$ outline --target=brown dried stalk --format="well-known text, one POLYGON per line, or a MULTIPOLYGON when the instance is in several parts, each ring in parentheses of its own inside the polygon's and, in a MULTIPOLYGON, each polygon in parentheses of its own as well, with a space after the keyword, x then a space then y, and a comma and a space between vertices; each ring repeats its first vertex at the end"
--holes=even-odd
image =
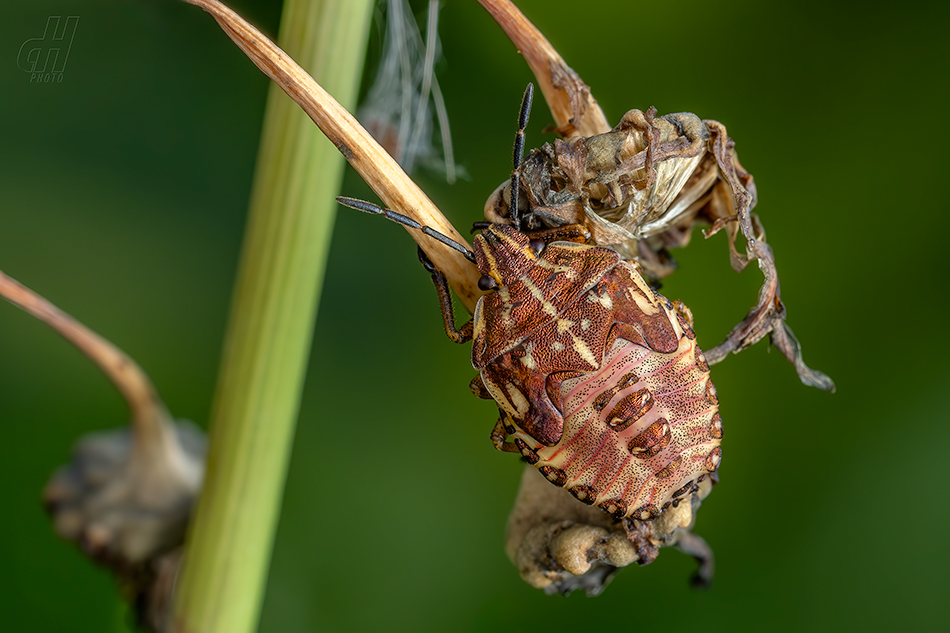
MULTIPOLYGON (((462 244, 468 243, 424 193, 365 129, 292 59, 274 43, 234 12, 216 0, 184 0, 209 12, 227 34, 267 76, 274 80, 311 118, 388 207, 438 231, 462 244)), ((452 288, 465 306, 471 311, 481 293, 477 288, 478 273, 476 268, 459 253, 418 231, 408 231, 437 267, 444 272, 452 288)))
POLYGON ((162 424, 169 416, 150 380, 137 364, 121 351, 34 292, 0 271, 0 296, 47 324, 73 344, 103 371, 120 392, 129 406, 132 423, 143 438, 160 438, 164 431, 162 424))
POLYGON ((610 130, 610 126, 602 110, 592 95, 590 89, 569 66, 544 36, 510 0, 478 0, 499 24, 522 54, 533 73, 555 120, 559 135, 565 138, 594 136, 610 130))
POLYGON ((146 374, 127 355, 31 290, 0 271, 0 296, 28 312, 51 327, 100 367, 124 397, 131 412, 130 428, 88 435, 74 447, 73 462, 55 472, 44 492, 44 500, 53 517, 56 530, 62 537, 75 541, 92 557, 122 573, 128 572, 183 541, 187 520, 203 479, 204 437, 192 426, 175 424, 146 374))

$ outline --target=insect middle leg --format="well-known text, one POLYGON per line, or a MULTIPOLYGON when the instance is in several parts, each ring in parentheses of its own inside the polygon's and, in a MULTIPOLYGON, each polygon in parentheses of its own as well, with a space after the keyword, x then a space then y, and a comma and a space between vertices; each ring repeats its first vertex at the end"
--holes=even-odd
POLYGON ((505 413, 499 410, 499 417, 494 427, 491 432, 490 436, 492 443, 497 450, 504 452, 520 452, 516 445, 512 442, 506 441, 509 434, 505 422, 507 418, 505 413))

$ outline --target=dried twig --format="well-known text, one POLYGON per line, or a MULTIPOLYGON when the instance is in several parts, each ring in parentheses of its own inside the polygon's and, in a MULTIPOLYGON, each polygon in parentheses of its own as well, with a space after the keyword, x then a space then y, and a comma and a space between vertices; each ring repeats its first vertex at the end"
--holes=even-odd
POLYGON ((48 325, 74 345, 103 371, 120 392, 129 406, 132 424, 143 439, 159 437, 163 432, 162 422, 170 418, 150 380, 140 367, 123 352, 36 293, 0 271, 0 296, 21 308, 48 325))
POLYGON ((510 0, 479 0, 480 4, 491 14, 523 55, 534 75, 554 118, 560 135, 565 138, 592 136, 606 132, 611 128, 602 110, 592 95, 590 89, 568 65, 543 35, 510 0))

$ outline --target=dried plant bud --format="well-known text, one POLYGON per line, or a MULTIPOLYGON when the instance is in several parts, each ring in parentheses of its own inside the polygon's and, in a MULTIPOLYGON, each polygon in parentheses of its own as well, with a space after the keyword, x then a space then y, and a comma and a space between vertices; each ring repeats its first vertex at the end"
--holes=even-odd
POLYGON ((712 576, 712 552, 701 538, 691 533, 696 511, 714 484, 709 477, 698 484, 699 488, 689 501, 669 509, 651 522, 631 519, 617 520, 595 507, 584 505, 562 488, 553 487, 535 468, 526 467, 512 512, 509 516, 506 539, 506 552, 526 582, 549 593, 567 594, 581 588, 589 595, 596 595, 604 589, 618 568, 635 563, 645 565, 653 561, 660 547, 676 546, 701 561, 697 574, 698 584, 709 584, 712 576))
POLYGON ((206 442, 203 433, 190 422, 169 423, 163 420, 161 433, 152 441, 142 442, 136 437, 134 427, 92 434, 81 439, 74 449, 71 462, 54 473, 44 492, 44 503, 52 515, 56 532, 64 538, 77 542, 90 557, 120 571, 127 570, 183 543, 188 520, 202 483, 206 442))

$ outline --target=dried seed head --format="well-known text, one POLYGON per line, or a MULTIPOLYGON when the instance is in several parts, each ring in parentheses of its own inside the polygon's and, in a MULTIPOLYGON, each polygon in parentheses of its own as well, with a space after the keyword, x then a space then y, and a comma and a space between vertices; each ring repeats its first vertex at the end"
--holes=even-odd
POLYGON ((71 462, 54 473, 44 491, 44 502, 53 519, 55 529, 60 536, 76 542, 90 557, 121 572, 138 565, 181 544, 193 504, 200 490, 204 474, 205 436, 190 422, 164 423, 158 440, 144 447, 129 428, 91 434, 81 439, 74 449, 71 462))

